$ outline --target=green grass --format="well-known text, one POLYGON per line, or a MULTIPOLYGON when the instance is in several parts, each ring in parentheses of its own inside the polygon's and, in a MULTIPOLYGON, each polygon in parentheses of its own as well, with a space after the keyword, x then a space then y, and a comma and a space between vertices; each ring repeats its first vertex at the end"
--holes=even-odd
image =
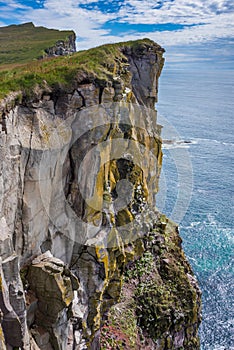
POLYGON ((52 29, 48 29, 43 27, 35 27, 32 22, 19 25, 12 25, 5 27, 0 27, 0 65, 5 65, 26 63, 39 58, 45 55, 45 49, 46 49, 55 45, 57 41, 62 40, 66 41, 70 35, 74 35, 74 31, 61 31, 52 29))
POLYGON ((21 91, 25 95, 31 95, 34 87, 38 85, 42 87, 46 84, 52 88, 58 87, 69 88, 79 80, 81 76, 86 76, 90 79, 97 80, 101 83, 111 79, 115 75, 118 73, 119 65, 121 65, 120 61, 126 59, 120 49, 126 46, 131 46, 134 50, 138 50, 141 44, 152 44, 153 42, 149 38, 125 43, 111 44, 105 45, 84 51, 81 51, 71 55, 45 59, 38 61, 32 61, 27 64, 0 69, 0 100, 13 91, 21 91))

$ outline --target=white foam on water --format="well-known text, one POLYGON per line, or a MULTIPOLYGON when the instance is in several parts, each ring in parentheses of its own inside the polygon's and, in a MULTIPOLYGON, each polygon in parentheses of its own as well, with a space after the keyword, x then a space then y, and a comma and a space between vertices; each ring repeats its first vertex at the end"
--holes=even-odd
POLYGON ((226 142, 214 139, 204 138, 191 138, 191 144, 201 144, 206 142, 211 143, 219 144, 222 145, 229 146, 233 147, 234 145, 234 143, 230 142, 226 142))
POLYGON ((176 149, 181 148, 185 149, 183 148, 189 149, 190 147, 187 143, 185 144, 178 144, 174 143, 176 144, 164 144, 162 145, 162 149, 176 149))

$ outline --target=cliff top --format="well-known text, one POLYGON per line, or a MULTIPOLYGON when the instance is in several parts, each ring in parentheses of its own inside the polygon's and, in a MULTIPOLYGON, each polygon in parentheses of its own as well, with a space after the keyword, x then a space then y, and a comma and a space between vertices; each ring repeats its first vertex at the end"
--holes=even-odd
POLYGON ((38 61, 32 61, 26 64, 17 67, 13 67, 6 69, 0 68, 0 99, 6 97, 9 93, 18 91, 26 95, 32 95, 34 87, 39 87, 47 90, 51 88, 61 88, 65 89, 83 81, 98 81, 100 85, 105 85, 107 81, 118 75, 118 71, 120 62, 128 62, 125 54, 137 55, 141 55, 145 50, 155 52, 161 56, 165 50, 150 39, 141 39, 141 40, 117 43, 104 45, 87 50, 74 53, 73 55, 49 58, 38 61))
POLYGON ((68 40, 69 36, 74 36, 75 39, 75 33, 72 31, 63 31, 52 29, 48 29, 44 27, 37 27, 31 22, 19 25, 12 25, 4 27, 0 27, 0 69, 2 68, 1 65, 5 65, 18 64, 25 63, 41 57, 45 55, 45 50, 55 45, 59 41, 64 40, 64 41, 68 40))

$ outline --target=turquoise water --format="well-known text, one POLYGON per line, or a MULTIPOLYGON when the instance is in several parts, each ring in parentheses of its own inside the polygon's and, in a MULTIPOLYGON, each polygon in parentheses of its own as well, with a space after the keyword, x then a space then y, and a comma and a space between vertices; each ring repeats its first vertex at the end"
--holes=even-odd
POLYGON ((158 121, 165 125, 163 132, 163 139, 173 139, 174 143, 165 145, 164 152, 163 171, 161 181, 161 191, 158 198, 158 205, 160 209, 173 219, 180 222, 180 230, 183 241, 183 246, 198 279, 203 295, 203 321, 200 328, 201 350, 227 350, 234 349, 233 304, 233 286, 234 282, 233 263, 234 232, 233 227, 233 165, 234 141, 233 132, 234 104, 233 71, 209 70, 197 71, 177 69, 164 69, 160 82, 158 112, 158 121), (181 199, 175 211, 175 203, 179 196, 181 199), (181 174, 179 167, 184 169, 181 174))

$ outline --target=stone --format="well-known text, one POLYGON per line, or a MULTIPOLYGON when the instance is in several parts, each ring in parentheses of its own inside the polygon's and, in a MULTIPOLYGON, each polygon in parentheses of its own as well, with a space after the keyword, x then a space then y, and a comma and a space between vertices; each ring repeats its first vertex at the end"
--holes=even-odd
POLYGON ((5 217, 2 217, 0 221, 0 256, 3 260, 8 257, 13 253, 13 246, 10 234, 9 235, 9 230, 6 222, 5 217))
POLYGON ((46 55, 47 56, 51 57, 56 56, 63 56, 71 54, 75 52, 76 52, 76 36, 74 32, 73 34, 68 36, 67 40, 63 40, 57 41, 55 45, 46 49, 45 51, 46 55))
POLYGON ((25 346, 26 349, 29 345, 29 336, 27 330, 26 322, 25 303, 23 286, 19 274, 19 269, 18 258, 15 254, 4 260, 5 261, 0 260, 0 307, 3 315, 2 318, 2 327, 6 344, 15 347, 20 347, 25 346))
POLYGON ((64 263, 59 259, 53 257, 51 253, 48 251, 34 259, 29 267, 26 277, 29 285, 29 292, 36 297, 28 299, 30 304, 30 310, 28 307, 28 320, 31 312, 31 325, 34 330, 33 336, 38 346, 44 348, 49 341, 57 349, 65 349, 66 339, 68 332, 68 318, 69 320, 68 309, 71 305, 74 297, 73 290, 73 286, 78 287, 78 282, 76 277, 66 268, 64 263), (71 277, 73 281, 72 284, 71 277))

